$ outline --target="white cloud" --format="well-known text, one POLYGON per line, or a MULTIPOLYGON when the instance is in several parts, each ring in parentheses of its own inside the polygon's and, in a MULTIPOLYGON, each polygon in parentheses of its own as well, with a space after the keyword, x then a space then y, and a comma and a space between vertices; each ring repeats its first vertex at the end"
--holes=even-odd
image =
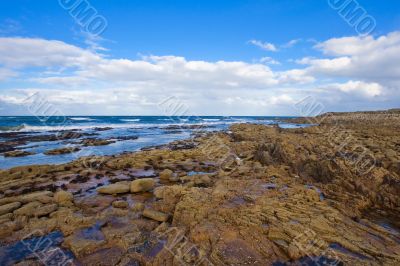
POLYGON ((276 52, 278 50, 274 44, 253 39, 248 42, 249 43, 258 47, 266 51, 271 51, 276 52))
POLYGON ((317 44, 315 47, 323 51, 324 54, 336 56, 344 56, 367 55, 371 52, 375 52, 378 50, 386 50, 394 47, 398 47, 400 43, 400 32, 393 32, 386 35, 375 38, 372 36, 365 36, 336 38, 330 39, 324 42, 317 44))
POLYGON ((281 83, 304 84, 311 83, 315 81, 315 79, 312 75, 308 74, 306 70, 302 69, 291 69, 293 70, 284 71, 279 73, 279 79, 281 83))
POLYGON ((23 104, 26 97, 13 96, 5 95, 0 95, 0 102, 4 102, 6 103, 19 105, 23 104))
MULTIPOLYGON (((248 87, 261 89, 277 85, 283 85, 291 74, 285 72, 283 79, 280 73, 273 72, 268 66, 261 64, 253 64, 240 61, 219 61, 215 62, 199 61, 188 61, 184 57, 170 56, 146 56, 138 60, 122 59, 109 59, 93 51, 84 49, 58 41, 50 40, 22 38, 0 38, 0 63, 10 71, 32 67, 45 68, 38 70, 38 75, 29 80, 44 84, 53 84, 60 86, 87 84, 89 82, 114 82, 120 84, 148 84, 174 88, 197 89, 201 88, 218 89, 229 87, 237 87, 241 88, 248 87)), ((276 61, 272 60, 268 63, 276 64, 276 61)), ((297 80, 297 75, 292 80, 297 80)))
POLYGON ((289 105, 295 104, 296 101, 290 96, 288 95, 283 94, 284 95, 275 96, 273 96, 269 99, 269 103, 275 105, 279 104, 284 105, 286 105, 291 104, 289 105))
POLYGON ((290 48, 294 46, 302 40, 300 39, 295 39, 291 40, 285 44, 281 46, 284 48, 290 48))
POLYGON ((280 65, 282 64, 278 61, 270 57, 262 57, 259 61, 262 63, 272 65, 280 65))
POLYGON ((50 77, 46 77, 32 78, 31 81, 43 84, 49 84, 55 86, 74 86, 72 87, 83 85, 88 85, 90 82, 90 80, 84 77, 74 76, 52 76, 50 77))
POLYGON ((0 63, 1 65, 13 68, 34 67, 76 67, 80 68, 91 64, 98 63, 102 57, 94 53, 72 45, 70 45, 60 41, 28 38, 16 38, 0 38, 0 63))
POLYGON ((332 84, 332 87, 346 93, 352 93, 350 94, 356 93, 368 98, 371 98, 379 96, 383 94, 383 88, 380 84, 376 83, 367 83, 360 81, 348 81, 348 82, 340 84, 332 84))
POLYGON ((0 81, 6 80, 6 79, 17 76, 17 73, 11 70, 3 68, 0 68, 0 81))
POLYGON ((247 97, 243 97, 239 96, 233 97, 228 97, 223 101, 226 103, 230 105, 238 106, 242 105, 246 106, 247 105, 262 107, 267 107, 273 105, 283 105, 294 104, 295 102, 291 96, 283 94, 283 95, 274 96, 254 97, 255 96, 247 97))
MULTIPOLYGON (((26 104, 30 96, 37 94, 48 102, 56 106, 69 104, 74 105, 84 104, 87 105, 114 105, 125 104, 126 107, 130 104, 142 104, 149 101, 147 97, 136 94, 134 88, 118 88, 110 89, 112 88, 95 90, 87 89, 76 90, 54 89, 28 88, 26 89, 17 89, 10 93, 11 96, 0 96, 0 100, 8 103, 21 104, 26 104)), ((156 102, 152 103, 156 105, 156 102)))
POLYGON ((318 44, 316 48, 321 50, 325 55, 332 56, 334 58, 303 59, 302 62, 309 65, 308 72, 313 75, 323 74, 332 77, 340 77, 378 83, 387 87, 400 87, 400 32, 393 32, 377 38, 371 36, 361 37, 354 37, 334 38, 318 44))
MULTIPOLYGON (((267 114, 287 114, 293 104, 300 99, 310 94, 333 107, 338 107, 346 103, 356 109, 358 105, 372 108, 378 102, 400 102, 400 65, 399 32, 377 38, 369 37, 351 37, 332 39, 317 45, 324 55, 319 58, 306 57, 296 61, 300 66, 296 69, 281 67, 285 70, 275 71, 268 66, 280 63, 270 57, 264 57, 259 62, 190 60, 179 56, 144 56, 134 60, 126 58, 112 58, 98 53, 94 50, 82 48, 59 41, 27 38, 0 38, 0 81, 18 75, 18 80, 37 88, 20 87, 12 89, 2 89, 0 100, 4 104, 18 105, 30 93, 38 91, 45 95, 52 102, 69 113, 86 112, 90 114, 161 114, 156 104, 169 96, 175 96, 187 102, 194 114, 258 115, 267 114)), ((278 50, 273 44, 259 42, 271 50, 278 50)))

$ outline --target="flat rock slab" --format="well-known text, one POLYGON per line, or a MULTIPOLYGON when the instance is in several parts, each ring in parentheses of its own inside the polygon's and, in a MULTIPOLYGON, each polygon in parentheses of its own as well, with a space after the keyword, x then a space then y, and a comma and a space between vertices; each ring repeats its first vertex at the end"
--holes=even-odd
POLYGON ((168 220, 169 216, 169 215, 162 212, 157 211, 149 209, 145 209, 142 214, 144 217, 152 219, 160 222, 164 222, 168 220))
POLYGON ((12 202, 14 203, 10 203, 5 205, 0 206, 0 215, 6 214, 11 212, 20 207, 21 205, 21 203, 19 202, 12 202))
POLYGON ((142 178, 144 179, 139 179, 132 181, 130 186, 130 190, 132 193, 145 192, 149 191, 153 189, 155 185, 155 180, 152 178, 142 178))
POLYGON ((105 186, 101 187, 97 189, 97 192, 103 194, 111 194, 109 195, 118 194, 122 194, 127 193, 131 190, 130 189, 129 183, 125 182, 123 183, 118 183, 105 186))

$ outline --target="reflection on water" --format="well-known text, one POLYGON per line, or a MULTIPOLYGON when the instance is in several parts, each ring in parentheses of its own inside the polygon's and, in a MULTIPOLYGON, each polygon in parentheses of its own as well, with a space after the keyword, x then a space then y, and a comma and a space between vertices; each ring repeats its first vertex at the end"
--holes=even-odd
POLYGON ((62 232, 56 231, 44 236, 26 238, 16 243, 0 247, 0 265, 8 266, 27 259, 38 261, 45 265, 64 265, 63 263, 74 260, 72 252, 60 248, 62 241, 63 243, 64 238, 62 232))

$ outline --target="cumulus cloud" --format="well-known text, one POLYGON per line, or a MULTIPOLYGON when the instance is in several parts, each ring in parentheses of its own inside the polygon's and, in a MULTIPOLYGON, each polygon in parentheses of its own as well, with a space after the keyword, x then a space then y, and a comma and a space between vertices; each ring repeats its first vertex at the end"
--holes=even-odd
POLYGON ((78 67, 78 68, 97 63, 101 60, 100 56, 92 52, 86 50, 60 41, 29 38, 0 38, 0 64, 4 66, 12 68, 35 67, 78 67))
POLYGON ((308 72, 313 75, 322 74, 334 77, 340 77, 361 80, 369 82, 376 82, 389 87, 400 87, 400 32, 393 32, 386 35, 375 38, 371 36, 361 37, 347 37, 331 39, 316 45, 316 48, 321 50, 326 55, 334 57, 332 58, 304 59, 303 63, 310 65, 308 72))
POLYGON ((242 97, 238 96, 234 97, 228 97, 223 101, 226 103, 230 105, 236 105, 234 106, 243 105, 248 105, 265 107, 273 105, 282 105, 293 104, 296 102, 295 101, 292 97, 288 95, 282 94, 283 95, 275 96, 265 96, 261 98, 252 96, 248 97, 242 97))
POLYGON ((145 82, 164 86, 194 88, 206 87, 216 89, 226 87, 251 87, 264 88, 284 83, 290 73, 285 73, 283 78, 280 73, 275 73, 267 66, 263 64, 253 64, 240 61, 219 61, 215 62, 199 61, 190 61, 180 56, 145 56, 138 60, 124 59, 109 59, 93 51, 87 50, 58 41, 38 39, 20 38, 0 38, 0 61, 3 66, 12 69, 21 69, 31 67, 55 68, 67 70, 73 74, 68 76, 62 75, 62 71, 57 75, 42 76, 46 73, 41 71, 41 76, 31 79, 40 83, 61 85, 86 83, 94 80, 107 82, 128 83, 141 83, 145 82))
MULTIPOLYGON (((372 107, 377 102, 391 101, 391 105, 400 99, 399 87, 400 83, 400 33, 395 32, 378 38, 370 37, 348 37, 331 39, 317 44, 315 48, 323 52, 321 57, 306 57, 296 61, 301 65, 294 69, 281 66, 279 71, 272 70, 268 65, 276 65, 280 63, 270 57, 263 57, 259 62, 190 60, 184 57, 172 55, 166 56, 148 55, 136 59, 122 58, 112 58, 101 54, 91 47, 85 49, 59 41, 34 38, 0 38, 0 81, 18 77, 19 81, 29 82, 34 89, 23 87, 2 90, 0 100, 3 104, 20 105, 22 100, 30 93, 39 92, 45 95, 52 102, 72 113, 87 111, 93 114, 160 114, 157 104, 168 96, 176 96, 188 103, 196 115, 206 114, 213 115, 220 114, 233 115, 287 114, 295 102, 308 95, 313 95, 326 103, 332 103, 332 108, 339 106, 338 102, 351 103, 354 108, 366 105, 372 107)), ((273 44, 254 40, 253 44, 272 51, 278 50, 273 44)))
POLYGON ((305 84, 314 82, 316 78, 309 74, 306 70, 302 69, 291 69, 293 70, 284 71, 279 73, 279 79, 281 83, 301 84, 305 84))
POLYGON ((363 96, 369 98, 371 98, 379 96, 383 94, 383 88, 380 84, 376 83, 367 83, 360 81, 349 81, 345 83, 342 83, 332 84, 331 87, 346 93, 350 93, 351 94, 355 93, 363 96))

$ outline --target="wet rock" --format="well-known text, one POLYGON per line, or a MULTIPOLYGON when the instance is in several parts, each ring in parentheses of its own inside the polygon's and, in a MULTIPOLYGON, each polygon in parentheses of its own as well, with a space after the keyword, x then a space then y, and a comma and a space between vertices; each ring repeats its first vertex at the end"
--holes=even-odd
POLYGON ((149 209, 144 209, 143 213, 142 215, 147 218, 148 218, 161 222, 166 222, 168 220, 169 216, 170 215, 161 212, 149 209))
POLYGON ((93 134, 89 133, 83 133, 75 131, 59 131, 61 132, 57 132, 57 134, 53 136, 51 136, 50 140, 54 140, 54 136, 56 140, 64 140, 75 139, 80 138, 84 136, 89 136, 93 134))
POLYGON ((96 139, 88 138, 90 139, 85 139, 81 141, 81 144, 84 146, 103 146, 108 145, 116 142, 114 141, 102 139, 96 139))
POLYGON ((0 143, 0 153, 10 152, 11 151, 15 150, 16 145, 17 146, 19 146, 20 143, 11 142, 3 143, 4 142, 0 143))
POLYGON ((99 222, 91 227, 85 228, 81 230, 75 231, 72 235, 65 238, 63 245, 71 250, 78 258, 82 258, 85 255, 89 254, 93 254, 95 251, 100 249, 106 242, 104 235, 100 229, 104 224, 99 222))
POLYGON ((132 140, 136 140, 140 137, 136 136, 117 136, 119 137, 115 137, 113 138, 119 140, 123 141, 132 140))
POLYGON ((109 195, 118 194, 122 194, 127 193, 130 191, 130 187, 128 182, 120 182, 118 183, 117 183, 97 188, 97 192, 103 194, 111 194, 109 195))
POLYGON ((128 202, 124 201, 114 201, 112 204, 113 207, 116 208, 128 208, 129 205, 128 202))
POLYGON ((23 157, 35 154, 36 153, 26 151, 16 150, 15 151, 11 151, 7 152, 4 153, 4 157, 23 157))
POLYGON ((124 250, 120 248, 116 247, 111 247, 113 248, 107 248, 99 250, 89 255, 83 257, 80 262, 84 265, 91 266, 101 266, 118 265, 124 253, 124 250))
POLYGON ((228 239, 223 245, 222 243, 220 247, 221 256, 225 263, 220 262, 221 265, 266 265, 262 263, 262 257, 258 251, 254 248, 247 242, 239 238, 235 239, 228 239))
POLYGON ((109 207, 115 199, 113 196, 109 195, 101 195, 103 194, 97 195, 95 194, 90 196, 79 199, 79 198, 74 200, 76 206, 77 206, 86 214, 91 215, 99 213, 109 207))
POLYGON ((106 131, 111 130, 114 128, 110 127, 95 127, 94 130, 97 131, 106 131))
POLYGON ((21 203, 19 202, 15 202, 11 203, 0 206, 0 215, 3 215, 9 213, 13 211, 21 206, 21 203))
MULTIPOLYGON (((66 183, 81 174, 75 184, 69 183, 68 188, 75 186, 79 191, 74 199, 74 208, 59 207, 56 211, 34 219, 28 219, 34 210, 58 203, 55 196, 45 195, 23 205, 11 212, 0 216, 0 240, 12 241, 34 230, 60 227, 66 236, 75 239, 65 241, 65 245, 72 248, 79 260, 85 264, 116 264, 117 258, 121 256, 120 264, 131 257, 138 258, 141 264, 164 265, 173 265, 176 258, 161 248, 175 237, 162 239, 161 244, 153 250, 151 235, 170 232, 174 228, 180 229, 198 247, 195 251, 186 253, 182 258, 189 265, 196 264, 196 256, 208 259, 215 265, 273 265, 277 262, 288 265, 304 262, 305 251, 297 245, 304 243, 305 247, 321 247, 314 252, 322 253, 334 244, 344 265, 399 265, 400 255, 398 232, 399 187, 398 165, 389 158, 385 151, 390 149, 397 152, 400 147, 399 120, 386 128, 370 123, 346 122, 347 129, 339 129, 346 136, 351 134, 362 141, 368 137, 375 145, 378 164, 368 175, 361 176, 352 162, 337 154, 337 147, 330 147, 335 140, 340 146, 344 141, 329 139, 332 128, 314 127, 294 130, 273 128, 261 125, 233 125, 230 132, 213 133, 209 136, 218 136, 218 141, 211 141, 208 135, 196 136, 194 149, 169 150, 167 146, 147 151, 104 157, 103 169, 87 173, 80 162, 57 166, 32 166, 0 171, 0 206, 18 201, 30 191, 59 182, 66 183), (174 175, 182 181, 181 185, 162 182, 163 187, 153 187, 153 193, 142 193, 125 195, 121 197, 92 193, 98 182, 107 182, 109 177, 115 180, 133 180, 144 175, 134 173, 133 169, 145 169, 146 166, 156 170, 172 169, 166 182, 173 180, 174 175), (233 159, 240 158, 240 163, 228 167, 229 173, 223 162, 227 152, 234 154, 233 159), (379 220, 366 217, 374 211, 371 207, 379 209, 379 220), (105 226, 89 226, 99 219, 107 221, 105 226), (133 251, 123 256, 114 248, 133 251), (27 215, 15 215, 25 207, 27 215), (163 220, 170 220, 171 224, 164 223, 157 228, 163 220), (132 208, 119 209, 129 204, 132 208)), ((125 191, 130 192, 129 182, 125 191)), ((317 258, 322 254, 311 254, 317 258)))
POLYGON ((130 190, 132 193, 145 192, 149 191, 153 189, 155 185, 155 180, 152 178, 142 178, 144 179, 139 179, 132 181, 130 186, 130 190))
POLYGON ((67 154, 77 152, 81 150, 80 148, 76 147, 69 147, 65 148, 55 149, 48 151, 44 152, 44 154, 49 155, 56 155, 67 154))
POLYGON ((168 144, 168 148, 173 151, 181 150, 185 150, 192 149, 196 147, 196 145, 195 143, 191 143, 187 141, 178 141, 176 142, 175 142, 168 144))

